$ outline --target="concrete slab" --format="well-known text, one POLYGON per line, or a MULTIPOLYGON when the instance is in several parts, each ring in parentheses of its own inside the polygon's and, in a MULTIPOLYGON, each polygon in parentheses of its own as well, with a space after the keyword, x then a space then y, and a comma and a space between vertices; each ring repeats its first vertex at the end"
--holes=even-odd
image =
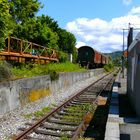
POLYGON ((105 137, 105 140, 120 140, 120 138, 109 137, 105 137))
POLYGON ((108 122, 114 122, 115 124, 115 122, 120 124, 124 124, 124 119, 119 117, 116 115, 117 117, 112 116, 114 117, 109 117, 108 120, 108 122))
POLYGON ((118 94, 118 77, 120 76, 117 76, 117 81, 116 79, 114 86, 113 84, 113 88, 111 100, 109 111, 108 118, 106 126, 105 139, 106 140, 120 140, 120 134, 119 125, 120 121, 122 124, 123 120, 119 118, 119 109, 118 94))
POLYGON ((118 86, 113 86, 113 92, 118 92, 118 86))
POLYGON ((107 122, 106 129, 105 137, 110 138, 108 137, 116 138, 116 139, 120 138, 120 134, 118 121, 117 123, 115 122, 107 122))

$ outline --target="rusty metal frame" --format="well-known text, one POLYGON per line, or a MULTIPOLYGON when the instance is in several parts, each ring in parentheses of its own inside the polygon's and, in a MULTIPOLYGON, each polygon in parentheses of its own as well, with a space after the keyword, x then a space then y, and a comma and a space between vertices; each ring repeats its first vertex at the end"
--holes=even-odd
POLYGON ((8 36, 10 37, 6 38, 8 42, 7 41, 7 46, 6 46, 7 48, 3 51, 0 52, 1 57, 2 56, 6 56, 8 57, 12 56, 20 58, 29 58, 38 59, 38 63, 41 60, 47 60, 59 62, 58 57, 57 53, 59 53, 54 49, 48 48, 44 46, 24 40, 14 37, 8 36), (46 50, 46 53, 48 50, 52 50, 52 51, 50 55, 48 55, 48 52, 45 56, 41 54, 46 50), (34 48, 35 50, 39 49, 41 51, 36 54, 32 54, 34 48), (13 50, 12 48, 12 44, 14 44, 15 42, 17 49, 18 47, 18 50, 16 49, 13 50), (25 52, 28 50, 29 48, 29 52, 25 52), (27 47, 26 45, 27 43, 27 47))

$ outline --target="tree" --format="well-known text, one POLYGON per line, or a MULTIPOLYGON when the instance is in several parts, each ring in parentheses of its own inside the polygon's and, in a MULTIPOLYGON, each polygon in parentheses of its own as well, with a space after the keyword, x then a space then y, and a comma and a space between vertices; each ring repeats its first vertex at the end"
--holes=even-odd
POLYGON ((59 28, 59 26, 57 22, 58 21, 56 21, 52 18, 48 16, 43 15, 38 17, 37 16, 38 20, 40 20, 42 24, 44 24, 48 27, 54 32, 57 32, 59 28))
POLYGON ((11 17, 9 13, 9 10, 10 6, 8 2, 8 0, 0 0, 0 47, 1 49, 4 45, 5 40, 5 36, 6 38, 11 31, 9 28, 10 28, 11 21, 10 23, 11 17))
POLYGON ((9 32, 11 36, 15 36, 18 38, 24 39, 41 45, 46 46, 50 48, 60 49, 60 50, 65 52, 74 54, 75 57, 76 55, 76 47, 75 49, 76 41, 75 36, 71 33, 63 29, 59 28, 58 22, 53 19, 53 18, 44 15, 37 17, 35 15, 42 6, 39 0, 0 0, 0 11, 0 39, 3 39, 1 41, 4 45, 4 40, 9 34, 9 32))
POLYGON ((33 18, 29 19, 25 22, 21 24, 18 25, 16 29, 15 31, 14 29, 14 35, 18 37, 23 39, 27 39, 27 40, 41 45, 46 46, 50 48, 53 48, 58 49, 58 37, 57 33, 53 32, 52 31, 49 27, 47 27, 45 23, 43 24, 40 19, 36 18, 33 18))
POLYGON ((69 54, 72 54, 73 56, 73 62, 76 62, 77 56, 77 50, 75 46, 76 46, 76 40, 75 36, 71 33, 67 31, 64 29, 59 28, 57 32, 59 37, 58 43, 59 49, 69 54))
POLYGON ((16 23, 20 23, 25 22, 28 18, 32 18, 35 17, 36 11, 37 13, 40 7, 41 9, 41 3, 37 1, 39 0, 9 0, 10 6, 10 13, 12 17, 16 23))
POLYGON ((76 40, 75 36, 71 33, 63 29, 59 28, 58 32, 57 32, 59 37, 59 41, 58 44, 61 50, 62 50, 68 53, 74 53, 76 44, 76 40))

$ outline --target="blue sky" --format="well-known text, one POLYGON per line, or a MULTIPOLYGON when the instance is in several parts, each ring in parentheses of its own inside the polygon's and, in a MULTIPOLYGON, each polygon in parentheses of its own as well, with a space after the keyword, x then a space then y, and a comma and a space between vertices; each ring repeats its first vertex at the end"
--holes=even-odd
MULTIPOLYGON (((51 17, 56 21, 57 21, 60 27, 66 29, 71 32, 75 35, 77 40, 77 44, 76 46, 77 48, 83 45, 89 45, 96 49, 97 50, 103 52, 110 52, 120 50, 122 50, 122 29, 124 28, 128 28, 128 23, 134 24, 130 26, 139 27, 140 29, 140 4, 139 0, 40 0, 40 2, 45 6, 38 12, 38 16, 42 14, 47 15, 51 17)), ((127 33, 125 33, 126 37, 127 33)), ((126 39, 125 37, 125 41, 126 43, 126 39)))

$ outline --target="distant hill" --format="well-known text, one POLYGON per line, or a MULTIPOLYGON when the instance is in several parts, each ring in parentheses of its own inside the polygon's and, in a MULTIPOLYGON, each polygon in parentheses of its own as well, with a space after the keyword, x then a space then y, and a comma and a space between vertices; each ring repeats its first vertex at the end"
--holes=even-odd
POLYGON ((122 56, 122 51, 118 51, 110 53, 105 53, 105 55, 111 56, 111 57, 113 60, 117 58, 122 56))

